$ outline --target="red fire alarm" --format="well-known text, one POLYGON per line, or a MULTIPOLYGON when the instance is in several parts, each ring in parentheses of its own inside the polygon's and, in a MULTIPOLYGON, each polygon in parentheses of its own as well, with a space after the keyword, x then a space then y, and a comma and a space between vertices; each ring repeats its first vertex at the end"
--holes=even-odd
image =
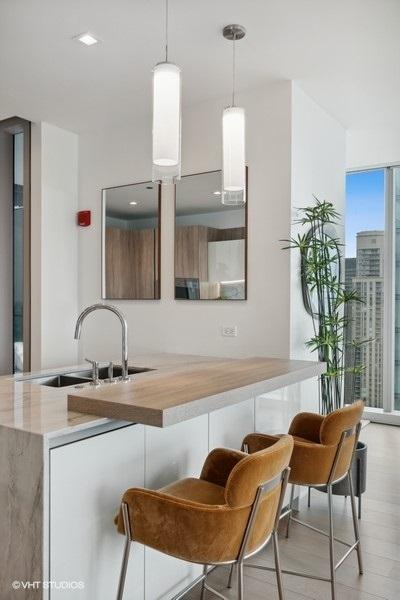
POLYGON ((82 227, 87 227, 91 225, 91 211, 89 210, 82 210, 77 213, 77 224, 82 227))

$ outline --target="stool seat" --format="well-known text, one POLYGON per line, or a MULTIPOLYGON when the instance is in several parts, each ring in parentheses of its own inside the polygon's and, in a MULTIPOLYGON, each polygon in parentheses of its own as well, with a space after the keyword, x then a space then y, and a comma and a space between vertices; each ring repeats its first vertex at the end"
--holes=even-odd
POLYGON ((179 498, 202 504, 215 505, 225 505, 225 488, 221 486, 201 479, 191 478, 188 478, 176 481, 158 490, 161 492, 179 498))

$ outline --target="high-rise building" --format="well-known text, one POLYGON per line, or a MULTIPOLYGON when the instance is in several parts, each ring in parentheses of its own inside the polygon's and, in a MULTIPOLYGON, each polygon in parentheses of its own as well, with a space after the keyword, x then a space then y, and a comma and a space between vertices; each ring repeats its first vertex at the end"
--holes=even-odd
POLYGON ((363 302, 353 302, 349 316, 351 320, 346 333, 346 342, 372 340, 354 351, 348 347, 346 355, 346 367, 355 364, 362 364, 364 368, 363 372, 350 383, 350 377, 345 377, 345 394, 353 393, 353 397, 363 399, 369 407, 382 407, 383 395, 383 327, 384 301, 384 231, 362 231, 357 234, 357 255, 355 261, 355 275, 353 262, 347 262, 355 259, 346 259, 346 267, 350 270, 346 273, 345 285, 347 289, 355 289, 363 302))
MULTIPOLYGON (((352 305, 346 305, 345 310, 345 316, 351 320, 345 330, 345 363, 346 367, 353 366, 355 357, 355 351, 351 344, 353 339, 353 329, 351 319, 352 319, 352 305)), ((354 289, 353 280, 356 276, 356 257, 345 258, 345 289, 347 293, 354 289)), ((355 384, 354 377, 351 373, 345 373, 344 382, 344 397, 346 402, 351 403, 354 399, 355 384)))

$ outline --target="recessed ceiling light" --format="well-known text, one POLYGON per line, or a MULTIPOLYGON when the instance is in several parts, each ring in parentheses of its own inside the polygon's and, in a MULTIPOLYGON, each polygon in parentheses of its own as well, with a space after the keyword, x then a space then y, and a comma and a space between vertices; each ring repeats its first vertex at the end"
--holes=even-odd
POLYGON ((222 194, 221 193, 220 191, 214 191, 213 194, 218 196, 222 194))
POLYGON ((128 204, 133 205, 137 205, 137 202, 136 201, 132 201, 128 204))
POLYGON ((74 39, 82 43, 87 46, 90 46, 98 43, 100 41, 90 33, 89 32, 85 32, 74 37, 73 39, 74 39))

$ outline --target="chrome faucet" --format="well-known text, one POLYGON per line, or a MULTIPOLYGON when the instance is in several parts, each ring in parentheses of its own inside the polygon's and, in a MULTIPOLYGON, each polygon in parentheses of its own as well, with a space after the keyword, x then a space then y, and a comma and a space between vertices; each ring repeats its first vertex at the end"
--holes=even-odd
POLYGON ((118 308, 112 305, 99 303, 97 304, 93 304, 82 311, 77 320, 74 338, 78 340, 81 336, 82 324, 87 315, 94 311, 104 309, 112 312, 119 318, 122 328, 122 361, 121 365, 122 373, 122 381, 129 381, 128 368, 128 329, 126 320, 124 316, 118 308))

